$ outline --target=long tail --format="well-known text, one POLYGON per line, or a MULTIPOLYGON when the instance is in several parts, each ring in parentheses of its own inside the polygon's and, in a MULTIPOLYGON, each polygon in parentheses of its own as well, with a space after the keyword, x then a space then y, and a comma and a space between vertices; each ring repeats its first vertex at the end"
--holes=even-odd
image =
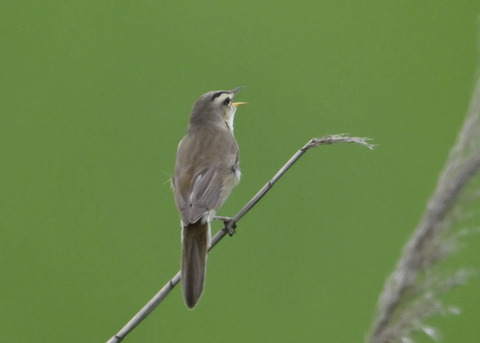
POLYGON ((183 227, 183 238, 182 261, 181 274, 184 300, 188 308, 192 308, 196 305, 203 291, 206 271, 207 250, 210 238, 209 222, 202 224, 199 222, 183 227))

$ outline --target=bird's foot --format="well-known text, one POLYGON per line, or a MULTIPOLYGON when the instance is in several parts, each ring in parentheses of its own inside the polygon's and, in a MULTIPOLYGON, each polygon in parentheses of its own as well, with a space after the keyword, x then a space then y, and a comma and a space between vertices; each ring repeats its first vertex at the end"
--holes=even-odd
POLYGON ((220 216, 216 216, 212 218, 215 220, 218 220, 223 221, 225 226, 224 228, 230 236, 233 236, 237 227, 236 222, 233 218, 220 216))

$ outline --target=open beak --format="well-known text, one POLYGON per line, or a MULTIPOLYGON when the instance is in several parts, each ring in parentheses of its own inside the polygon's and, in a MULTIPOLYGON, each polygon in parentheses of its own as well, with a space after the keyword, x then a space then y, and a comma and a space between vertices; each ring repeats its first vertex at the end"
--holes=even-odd
POLYGON ((247 102, 234 102, 233 101, 232 106, 236 107, 247 104, 247 102))

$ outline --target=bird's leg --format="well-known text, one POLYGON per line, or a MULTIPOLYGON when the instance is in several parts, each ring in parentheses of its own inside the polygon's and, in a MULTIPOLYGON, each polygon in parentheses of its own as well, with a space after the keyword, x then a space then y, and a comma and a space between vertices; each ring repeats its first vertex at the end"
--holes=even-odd
POLYGON ((233 218, 229 217, 219 216, 215 216, 214 215, 213 220, 219 220, 224 222, 225 228, 230 236, 234 236, 233 235, 235 232, 236 226, 237 228, 236 222, 233 218))

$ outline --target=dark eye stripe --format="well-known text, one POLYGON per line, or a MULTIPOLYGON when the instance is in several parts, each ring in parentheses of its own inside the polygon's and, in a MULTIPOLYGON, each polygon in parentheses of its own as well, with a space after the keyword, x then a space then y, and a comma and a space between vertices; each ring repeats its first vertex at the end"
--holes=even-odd
POLYGON ((230 92, 224 91, 220 91, 215 93, 214 93, 211 98, 211 102, 212 101, 216 98, 223 94, 228 93, 230 92))

